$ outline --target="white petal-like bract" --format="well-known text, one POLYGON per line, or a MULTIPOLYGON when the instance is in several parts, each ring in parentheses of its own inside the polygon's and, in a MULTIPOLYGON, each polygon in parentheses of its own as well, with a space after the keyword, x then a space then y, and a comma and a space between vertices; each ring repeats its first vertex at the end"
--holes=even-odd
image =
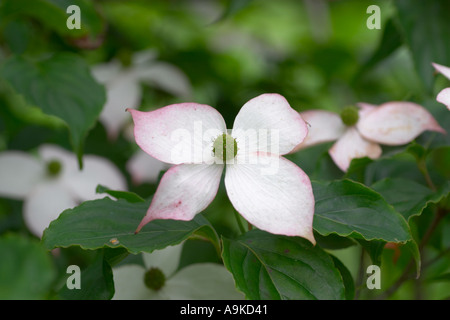
POLYGON ((138 227, 137 232, 146 224, 151 221, 157 219, 192 220, 196 214, 204 210, 212 201, 215 197, 217 193, 223 169, 223 165, 189 164, 181 164, 170 168, 164 175, 161 180, 156 192, 153 197, 152 202, 145 216, 138 227))
POLYGON ((233 125, 232 136, 237 140, 239 150, 245 149, 244 153, 261 152, 279 155, 283 155, 290 152, 305 139, 308 131, 307 126, 305 122, 297 111, 292 108, 284 97, 278 94, 262 94, 244 104, 237 115, 233 125))
POLYGON ((367 113, 358 121, 357 126, 358 130, 363 137, 377 143, 394 146, 409 143, 423 132, 427 130, 435 131, 445 133, 445 130, 441 127, 428 110, 417 104, 410 102, 389 102, 379 106, 373 110, 367 113))
POLYGON ((381 156, 382 150, 379 144, 369 141, 365 139, 361 136, 356 128, 352 127, 347 129, 343 136, 336 141, 330 149, 329 153, 334 162, 342 171, 346 172, 349 166, 352 159, 366 157, 366 156, 372 159, 375 159, 381 156))
POLYGON ((2 196, 17 199, 23 199, 29 194, 34 187, 45 179, 45 173, 46 169, 44 163, 38 159, 27 153, 22 151, 6 151, 1 153, 0 154, 0 196, 2 196))
POLYGON ((249 222, 258 228, 274 234, 303 237, 315 244, 312 228, 315 203, 310 180, 306 174, 296 165, 283 157, 269 156, 260 156, 260 164, 244 164, 226 165, 225 184, 228 196, 235 209, 249 222))
POLYGON ((212 145, 215 138, 226 131, 226 127, 224 119, 218 111, 210 106, 193 103, 182 103, 167 106, 153 111, 145 112, 129 109, 134 121, 134 134, 136 142, 145 152, 157 159, 164 162, 173 164, 190 163, 212 163, 213 155, 213 149, 212 145))

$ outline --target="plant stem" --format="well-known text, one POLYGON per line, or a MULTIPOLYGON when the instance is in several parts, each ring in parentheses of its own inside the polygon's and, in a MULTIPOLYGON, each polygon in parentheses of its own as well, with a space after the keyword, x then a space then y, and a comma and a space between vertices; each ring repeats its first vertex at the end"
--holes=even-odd
POLYGON ((442 208, 438 207, 434 218, 426 232, 423 237, 419 245, 419 251, 422 252, 425 245, 428 241, 440 222, 445 216, 448 212, 445 212, 442 208))
POLYGON ((359 263, 358 275, 356 281, 356 285, 354 286, 358 289, 355 291, 355 295, 354 299, 357 300, 358 300, 360 296, 361 290, 363 288, 363 284, 365 264, 365 258, 364 260, 365 255, 365 251, 363 247, 361 247, 361 249, 359 263))
POLYGON ((432 181, 430 176, 426 165, 425 160, 422 159, 417 162, 418 167, 420 172, 421 172, 424 177, 427 184, 433 191, 437 191, 436 187, 432 181))
POLYGON ((422 264, 422 267, 423 269, 428 267, 433 264, 446 255, 450 253, 450 247, 448 247, 441 252, 435 257, 428 261, 422 264))
MULTIPOLYGON (((414 265, 414 259, 412 258, 409 262, 403 273, 391 287, 387 289, 384 293, 377 297, 377 299, 386 299, 390 297, 404 282, 408 280, 413 279, 413 277, 410 273, 414 265)), ((448 212, 446 212, 442 208, 438 207, 434 218, 429 227, 425 233, 418 247, 421 258, 423 254, 423 249, 428 242, 439 223, 444 217, 448 212)))

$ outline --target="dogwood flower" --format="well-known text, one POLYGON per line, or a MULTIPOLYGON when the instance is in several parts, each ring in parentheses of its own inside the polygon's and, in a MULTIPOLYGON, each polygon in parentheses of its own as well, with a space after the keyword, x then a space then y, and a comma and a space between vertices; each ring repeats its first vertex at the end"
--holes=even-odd
MULTIPOLYGON (((447 106, 447 107, 450 111, 450 87, 442 90, 438 95, 436 100, 441 103, 447 106)), ((432 63, 432 64, 436 70, 450 80, 450 68, 436 63, 432 63)))
POLYGON ((112 300, 226 300, 235 300, 244 298, 243 294, 237 291, 232 276, 223 265, 212 263, 198 263, 189 265, 177 271, 179 263, 182 247, 182 244, 167 247, 161 250, 156 250, 151 253, 142 253, 144 266, 136 264, 126 264, 113 268, 113 274, 115 289, 115 294, 112 300))
POLYGON ((310 126, 309 134, 306 138, 293 152, 317 144, 337 140, 330 149, 329 153, 334 162, 342 171, 346 172, 352 159, 366 157, 373 159, 379 158, 382 153, 380 144, 394 146, 406 144, 414 139, 426 130, 441 132, 445 134, 444 130, 426 109, 412 102, 388 102, 377 107, 366 103, 358 104, 359 108, 353 107, 345 108, 341 114, 322 110, 312 110, 301 112, 301 116, 310 126))
POLYGON ((290 152, 306 137, 308 128, 298 112, 292 109, 284 97, 277 94, 263 94, 247 102, 240 110, 236 117, 231 131, 227 132, 225 121, 219 112, 211 106, 194 103, 185 103, 170 105, 154 111, 146 112, 129 109, 135 125, 134 132, 136 142, 146 153, 163 162, 174 164, 163 176, 146 214, 135 232, 154 219, 190 220, 209 205, 217 193, 223 171, 225 167, 225 186, 229 199, 236 210, 250 223, 260 229, 276 234, 304 237, 315 244, 312 228, 314 209, 314 199, 310 179, 298 166, 281 156, 290 152))
POLYGON ((96 194, 96 186, 100 184, 119 190, 126 190, 126 181, 119 170, 108 160, 94 155, 85 155, 83 159, 83 171, 79 170, 76 156, 59 147, 52 145, 41 145, 37 151, 37 157, 22 151, 7 151, 0 153, 0 196, 16 199, 24 200, 23 209, 23 215, 24 221, 30 231, 40 238, 44 230, 52 220, 56 219, 60 213, 66 209, 74 207, 80 202, 103 197, 103 195, 96 194))
POLYGON ((190 83, 184 73, 175 66, 165 62, 157 61, 155 52, 146 50, 141 52, 135 53, 131 58, 131 65, 128 67, 123 67, 119 61, 115 60, 108 63, 99 64, 92 67, 92 73, 98 82, 104 84, 106 88, 107 98, 106 103, 100 115, 100 120, 105 126, 111 138, 115 138, 124 125, 128 121, 128 117, 123 108, 135 108, 140 104, 142 97, 142 91, 141 84, 144 83, 161 89, 177 97, 184 98, 189 97, 191 93, 191 88, 190 83))

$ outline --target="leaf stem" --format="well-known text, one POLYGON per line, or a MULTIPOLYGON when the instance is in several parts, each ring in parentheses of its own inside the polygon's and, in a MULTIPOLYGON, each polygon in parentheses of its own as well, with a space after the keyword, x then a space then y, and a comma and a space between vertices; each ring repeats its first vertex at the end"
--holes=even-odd
POLYGON ((432 180, 429 174, 426 163, 424 159, 422 159, 417 161, 418 168, 424 177, 427 184, 433 191, 436 191, 437 189, 432 180))

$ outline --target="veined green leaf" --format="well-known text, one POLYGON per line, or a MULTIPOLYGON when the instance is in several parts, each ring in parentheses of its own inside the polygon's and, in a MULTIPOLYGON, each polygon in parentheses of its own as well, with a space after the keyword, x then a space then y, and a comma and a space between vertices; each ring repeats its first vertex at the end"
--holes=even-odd
POLYGON ((314 246, 307 240, 297 237, 291 237, 275 235, 259 230, 251 230, 236 240, 223 239, 223 251, 222 256, 226 267, 233 274, 237 287, 250 299, 345 299, 345 290, 341 274, 336 268, 332 258, 318 246, 314 246))
POLYGON ((80 0, 5 0, 0 5, 0 28, 1 22, 26 17, 34 19, 38 21, 44 26, 62 36, 72 38, 77 38, 89 35, 97 36, 104 28, 104 23, 99 14, 96 12, 95 7, 91 1, 80 0), (80 29, 69 29, 66 23, 72 12, 67 13, 67 8, 71 5, 77 5, 80 9, 80 14, 81 22, 80 29))
POLYGON ((435 192, 427 187, 411 180, 396 178, 387 178, 376 182, 372 186, 372 188, 383 196, 385 200, 389 203, 408 220, 414 216, 420 215, 425 208, 431 203, 437 203, 450 194, 450 183, 449 181, 441 187, 435 192))
POLYGON ((113 197, 117 199, 123 199, 127 201, 132 203, 141 202, 145 202, 145 200, 135 193, 131 192, 125 191, 112 190, 104 186, 100 185, 98 185, 96 189, 96 193, 100 193, 101 194, 103 193, 108 194, 113 197))
MULTIPOLYGON (((40 61, 30 61, 15 55, 4 62, 0 69, 0 75, 8 86, 14 91, 15 98, 23 100, 20 113, 25 114, 26 105, 32 110, 39 108, 46 115, 61 119, 66 125, 69 131, 73 148, 81 162, 83 140, 89 131, 95 124, 106 100, 104 87, 97 83, 91 75, 88 66, 83 59, 74 54, 64 53, 59 53, 40 61)), ((42 122, 43 115, 36 118, 42 122)))
POLYGON ((417 244, 413 239, 408 224, 403 216, 399 213, 378 193, 362 184, 348 180, 342 180, 325 183, 325 182, 312 182, 316 203, 314 221, 313 226, 316 231, 323 235, 333 234, 368 241, 377 240, 374 244, 370 245, 372 259, 378 260, 379 253, 381 248, 377 248, 381 242, 379 241, 400 243, 404 244, 414 257, 418 275, 420 271, 420 256, 417 244))
POLYGON ((136 254, 140 252, 150 252, 177 244, 192 236, 200 236, 211 241, 220 253, 217 234, 209 222, 200 213, 192 221, 164 220, 154 220, 143 227, 139 233, 135 234, 135 230, 146 213, 149 203, 145 202, 130 203, 122 199, 115 201, 109 198, 104 198, 99 200, 87 201, 76 207, 65 211, 55 220, 49 226, 45 231, 42 240, 45 246, 49 249, 60 247, 79 246, 83 248, 92 250, 109 247, 114 248, 125 248, 131 253, 136 254))
POLYGON ((341 236, 347 236, 369 240, 384 240, 390 242, 406 242, 412 239, 408 225, 403 217, 395 211, 393 207, 387 203, 381 195, 367 187, 359 183, 348 180, 340 180, 327 183, 321 182, 312 182, 316 203, 315 208, 314 225, 314 229, 321 234, 324 235, 335 233, 341 236))
POLYGON ((0 238, 0 251, 2 256, 0 266, 0 299, 5 300, 18 300, 41 299, 46 297, 56 276, 56 270, 49 254, 39 242, 17 235, 9 234, 0 238))
POLYGON ((450 65, 450 43, 448 40, 450 37, 450 29, 448 26, 450 7, 450 2, 446 0, 423 1, 421 0, 398 0, 393 3, 397 6, 398 20, 407 43, 410 49, 413 60, 420 79, 421 79, 430 93, 434 82, 434 71, 431 65, 432 61, 443 65, 450 65))
MULTIPOLYGON (((81 270, 79 278, 80 282, 80 289, 69 289, 66 283, 64 283, 63 287, 59 290, 58 295, 65 300, 108 300, 112 298, 115 293, 112 268, 103 256, 103 252, 99 252, 99 254, 93 262, 93 263, 86 268, 81 270)), ((69 273, 67 277, 71 277, 69 273)))

